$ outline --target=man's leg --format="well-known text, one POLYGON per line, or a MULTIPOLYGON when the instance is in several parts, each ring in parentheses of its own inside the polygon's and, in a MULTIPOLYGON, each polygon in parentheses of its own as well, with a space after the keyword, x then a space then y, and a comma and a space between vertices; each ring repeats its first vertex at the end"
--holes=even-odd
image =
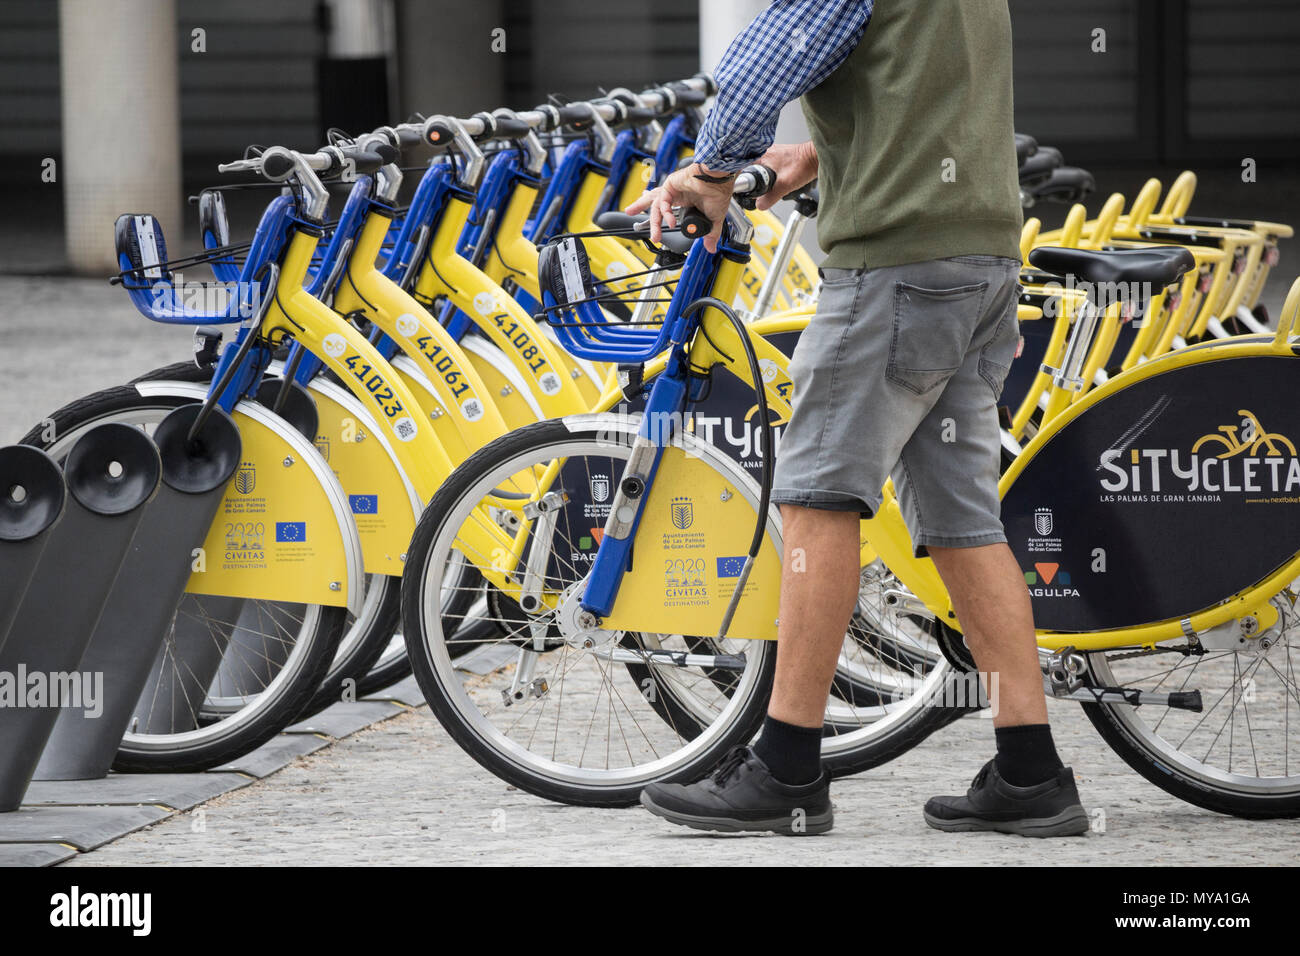
POLYGON ((794 505, 781 505, 784 546, 776 675, 768 712, 771 717, 788 724, 821 730, 826 702, 845 635, 859 592, 860 519, 856 512, 813 509, 794 505))
POLYGON ((777 780, 796 785, 810 784, 822 777, 820 748, 825 705, 859 589, 859 515, 858 511, 826 510, 787 504, 781 506, 784 546, 775 679, 767 717, 753 751, 777 780))
POLYGON ((997 675, 994 721, 997 756, 982 770, 966 796, 935 797, 926 804, 925 817, 930 826, 945 830, 996 830, 1034 836, 1078 835, 1087 831, 1090 823, 1079 801, 1071 771, 1058 758, 1048 721, 1028 592, 1012 552, 1005 543, 967 548, 928 547, 946 586, 970 649, 985 679, 997 675))
POLYGON ((1048 719, 1035 640, 1031 604, 1023 575, 1006 543, 967 548, 944 548, 931 546, 928 550, 948 591, 968 645, 982 674, 998 674, 998 707, 993 719, 995 727, 1047 724, 1048 719))
POLYGON ((821 769, 822 725, 827 697, 859 589, 859 511, 831 510, 785 504, 781 505, 784 548, 775 681, 767 717, 758 741, 734 761, 730 757, 713 777, 692 785, 652 784, 643 791, 640 802, 652 812, 675 823, 713 830, 770 830, 783 833, 818 833, 831 829, 833 819, 828 782, 821 769))

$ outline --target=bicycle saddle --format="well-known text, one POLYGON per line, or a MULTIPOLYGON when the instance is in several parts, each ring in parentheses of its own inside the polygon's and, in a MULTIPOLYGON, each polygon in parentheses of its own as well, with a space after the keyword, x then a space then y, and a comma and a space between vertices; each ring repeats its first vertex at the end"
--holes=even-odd
POLYGON ((1040 247, 1029 252, 1030 263, 1043 270, 1062 277, 1073 275, 1076 279, 1093 284, 1147 282, 1158 288, 1166 287, 1195 266, 1195 260, 1191 252, 1180 246, 1161 247, 1100 251, 1061 247, 1040 247))
POLYGON ((1042 184, 1033 188, 1032 193, 1036 200, 1072 203, 1080 201, 1095 189, 1095 178, 1086 170, 1076 167, 1059 167, 1051 171, 1050 177, 1042 184))
MULTIPOLYGON (((649 213, 631 215, 611 209, 596 216, 594 222, 601 230, 627 232, 630 237, 643 239, 649 242, 649 213)), ((670 251, 683 255, 688 254, 695 239, 682 234, 677 229, 671 230, 665 228, 662 233, 662 246, 670 251)))
POLYGON ((1029 158, 1022 163, 1019 169, 1019 179, 1022 186, 1029 187, 1040 185, 1049 179, 1053 171, 1063 165, 1063 157, 1059 150, 1052 147, 1039 146, 1036 152, 1029 158))
POLYGON ((1022 165, 1038 148, 1036 139, 1026 134, 1015 133, 1014 136, 1017 154, 1018 165, 1022 165))

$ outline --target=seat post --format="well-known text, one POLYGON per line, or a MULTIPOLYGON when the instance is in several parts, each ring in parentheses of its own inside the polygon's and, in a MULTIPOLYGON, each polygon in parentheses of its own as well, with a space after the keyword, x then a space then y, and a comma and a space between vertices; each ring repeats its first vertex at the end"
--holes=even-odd
POLYGON ((1087 353, 1095 335, 1100 312, 1094 301, 1091 287, 1071 327, 1061 368, 1056 368, 1044 363, 1040 369, 1051 376, 1052 383, 1058 388, 1075 392, 1081 391, 1085 385, 1082 372, 1087 353))

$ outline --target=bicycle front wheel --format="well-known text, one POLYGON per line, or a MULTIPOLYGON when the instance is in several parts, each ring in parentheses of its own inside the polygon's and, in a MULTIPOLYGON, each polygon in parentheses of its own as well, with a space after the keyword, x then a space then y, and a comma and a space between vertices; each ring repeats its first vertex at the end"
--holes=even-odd
POLYGON ((652 781, 689 781, 706 774, 730 747, 749 742, 762 722, 775 664, 775 644, 763 641, 723 641, 686 635, 617 632, 591 646, 567 633, 556 613, 544 606, 531 615, 490 583, 486 588, 488 618, 497 624, 497 633, 476 632, 473 653, 462 653, 444 592, 455 577, 448 572, 461 561, 485 573, 500 556, 480 554, 461 534, 468 522, 493 522, 512 531, 529 527, 523 505, 534 495, 537 475, 555 465, 550 491, 567 495, 550 537, 539 545, 548 549, 543 589, 552 596, 580 586, 596 550, 612 490, 630 453, 632 434, 591 425, 550 421, 524 427, 486 446, 461 465, 435 495, 419 523, 411 545, 402 587, 403 626, 410 660, 428 704, 450 735, 484 767, 516 786, 552 800, 579 805, 622 806, 633 804, 644 786, 652 781))

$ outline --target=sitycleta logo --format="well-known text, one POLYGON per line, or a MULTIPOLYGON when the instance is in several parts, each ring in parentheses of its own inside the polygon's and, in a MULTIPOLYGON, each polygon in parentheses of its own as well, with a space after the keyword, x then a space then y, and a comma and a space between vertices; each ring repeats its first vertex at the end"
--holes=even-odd
POLYGON ((1254 496, 1247 501, 1286 502, 1300 491, 1300 463, 1294 442, 1280 433, 1267 431, 1253 412, 1243 409, 1238 411, 1239 422, 1221 426, 1197 439, 1189 449, 1153 448, 1108 449, 1099 456, 1100 486, 1108 493, 1101 498, 1105 501, 1221 501, 1224 493, 1242 493, 1254 496))

